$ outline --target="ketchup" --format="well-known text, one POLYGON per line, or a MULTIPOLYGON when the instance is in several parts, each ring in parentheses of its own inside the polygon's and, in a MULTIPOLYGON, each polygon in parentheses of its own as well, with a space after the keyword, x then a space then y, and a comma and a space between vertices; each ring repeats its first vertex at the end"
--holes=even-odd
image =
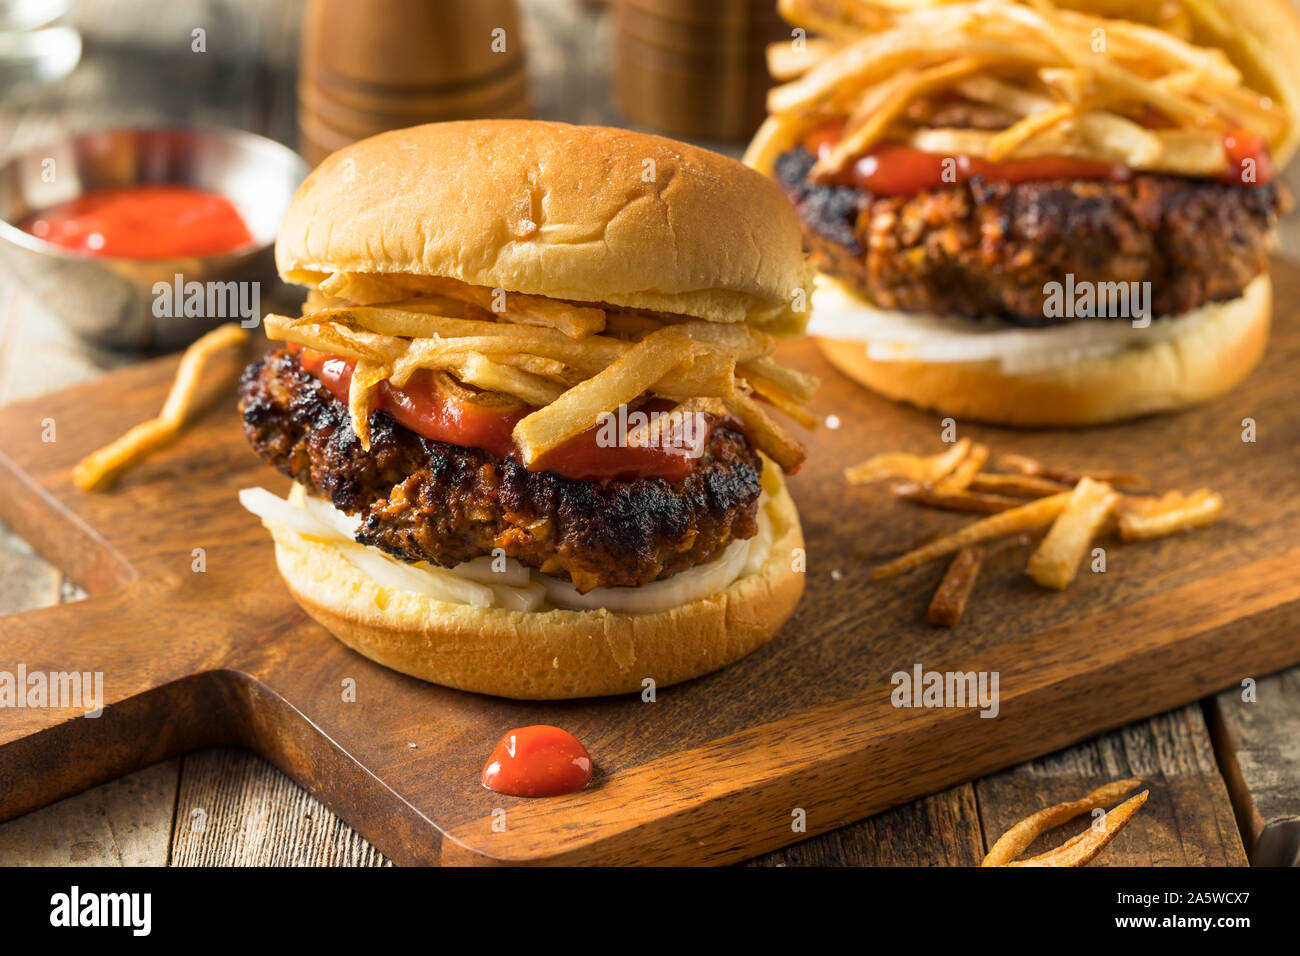
MULTIPOLYGON (((534 409, 521 405, 494 407, 460 399, 438 391, 428 373, 417 372, 401 389, 383 381, 377 386, 376 408, 385 411, 405 427, 429 439, 485 450, 499 457, 521 458, 511 433, 516 423, 534 409)), ((529 467, 535 471, 551 471, 573 480, 594 481, 616 478, 656 477, 672 483, 691 475, 697 460, 689 448, 667 442, 656 446, 605 445, 600 442, 601 426, 595 425, 542 456, 529 467)), ((354 362, 304 347, 289 346, 300 354, 301 367, 317 378, 340 401, 347 402, 354 362)), ((654 399, 639 408, 646 413, 669 411, 673 403, 654 399)), ((702 435, 692 436, 696 442, 705 441, 719 420, 710 417, 702 435)))
POLYGON ((535 725, 510 730, 497 745, 482 772, 481 782, 485 788, 507 795, 529 797, 555 796, 579 791, 586 787, 592 777, 592 761, 585 747, 572 735, 560 728, 548 725, 535 725))
MULTIPOLYGON (((925 152, 901 143, 885 142, 875 146, 836 173, 818 180, 830 185, 853 186, 879 196, 910 196, 925 190, 938 189, 976 177, 988 180, 1015 183, 1038 180, 1085 179, 1124 181, 1132 177, 1133 171, 1123 165, 1074 157, 1044 157, 996 162, 973 156, 948 156, 925 152)), ((1225 134, 1224 143, 1230 162, 1228 172, 1219 180, 1231 183, 1241 183, 1242 160, 1255 159, 1255 180, 1245 185, 1261 185, 1273 180, 1275 169, 1267 145, 1261 137, 1247 130, 1235 129, 1225 134)), ((825 156, 843 136, 843 122, 836 120, 817 127, 804 138, 803 145, 819 159, 825 156)))
POLYGON ((145 260, 221 254, 249 246, 255 241, 234 205, 224 196, 180 185, 132 185, 101 188, 29 217, 21 225, 22 230, 62 248, 85 255, 145 260))
POLYGON ((1236 185, 1262 185, 1271 182, 1276 174, 1276 168, 1269 149, 1262 136, 1248 129, 1236 128, 1228 131, 1224 136, 1223 143, 1229 158, 1229 167, 1220 179, 1226 183, 1236 185), (1253 161, 1253 179, 1244 179, 1247 160, 1253 161))

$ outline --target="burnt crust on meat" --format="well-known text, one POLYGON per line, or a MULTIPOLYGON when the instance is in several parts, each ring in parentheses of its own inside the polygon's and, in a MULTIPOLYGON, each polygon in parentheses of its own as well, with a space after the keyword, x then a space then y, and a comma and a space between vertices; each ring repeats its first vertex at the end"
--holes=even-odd
POLYGON ((881 307, 939 315, 992 316, 1023 326, 1069 323, 1071 317, 1044 316, 1045 286, 1073 275, 1076 283, 1150 282, 1150 315, 1179 315, 1206 303, 1237 298, 1252 279, 1266 270, 1273 229, 1287 196, 1276 185, 1246 186, 1166 175, 1137 173, 1127 180, 1059 180, 1006 183, 978 179, 906 197, 877 196, 855 187, 820 185, 807 179, 815 157, 799 146, 781 155, 775 165, 776 177, 798 210, 811 260, 819 269, 848 281, 881 307))
POLYGON ((530 472, 512 458, 422 438, 380 411, 371 415, 371 450, 365 453, 353 431, 347 409, 285 349, 277 349, 245 369, 239 385, 239 406, 250 445, 269 464, 362 521, 357 540, 409 561, 452 566, 501 548, 507 555, 548 574, 571 580, 581 592, 599 586, 637 586, 712 560, 733 540, 754 536, 762 462, 742 434, 724 427, 715 429, 693 473, 677 483, 645 478, 593 482, 571 480, 550 472, 530 472))

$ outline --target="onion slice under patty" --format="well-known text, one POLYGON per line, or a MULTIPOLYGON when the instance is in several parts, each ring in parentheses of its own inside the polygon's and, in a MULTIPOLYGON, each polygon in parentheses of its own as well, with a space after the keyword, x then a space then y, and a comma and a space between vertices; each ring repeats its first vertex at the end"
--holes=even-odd
POLYGON ((402 562, 373 547, 356 542, 354 536, 360 522, 295 484, 287 501, 260 487, 240 490, 239 502, 266 524, 336 548, 346 560, 381 586, 422 594, 441 601, 478 607, 528 612, 552 608, 640 613, 660 612, 721 592, 742 576, 759 572, 768 559, 774 535, 767 509, 770 501, 765 491, 760 498, 757 516, 758 532, 753 538, 732 541, 720 556, 707 563, 637 587, 596 588, 582 595, 571 583, 530 569, 513 558, 483 556, 452 568, 402 562))

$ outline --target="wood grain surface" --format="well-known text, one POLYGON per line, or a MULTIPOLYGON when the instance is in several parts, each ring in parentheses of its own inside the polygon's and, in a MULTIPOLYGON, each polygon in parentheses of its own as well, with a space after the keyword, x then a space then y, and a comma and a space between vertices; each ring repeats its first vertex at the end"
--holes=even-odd
MULTIPOLYGON (((399 862, 728 862, 792 842, 791 813, 802 808, 810 835, 1075 741, 1091 733, 1198 698, 1242 677, 1295 663, 1300 505, 1251 494, 1261 474, 1283 486, 1295 480, 1290 453, 1300 436, 1284 367, 1300 354, 1300 321, 1284 311, 1262 372, 1226 399, 1181 415, 1077 433, 968 429, 997 448, 1076 466, 1099 464, 1148 473, 1167 486, 1216 486, 1231 504, 1227 520, 1193 535, 1139 546, 1113 546, 1107 574, 1083 575, 1068 592, 1047 595, 1025 581, 1022 552, 991 555, 962 627, 950 632, 929 628, 922 611, 943 567, 929 566, 893 582, 871 582, 872 565, 963 518, 901 506, 877 489, 845 488, 840 469, 867 448, 935 448, 940 426, 936 416, 888 404, 831 372, 810 342, 788 344, 786 359, 825 377, 814 408, 843 422, 812 437, 809 463, 791 482, 811 549, 806 597, 777 640, 723 672, 662 691, 655 704, 623 699, 540 704, 499 701, 421 685, 352 655, 304 618, 274 575, 269 544, 258 523, 233 505, 234 491, 250 484, 285 485, 249 453, 228 402, 236 355, 217 361, 195 426, 104 495, 79 495, 69 488, 70 468, 84 453, 160 405, 174 360, 130 366, 98 382, 9 407, 0 414, 0 517, 86 587, 90 600, 7 617, 5 644, 30 670, 103 670, 111 705, 97 721, 48 710, 12 711, 0 732, 0 787, 26 768, 24 786, 0 789, 0 815, 12 816, 118 773, 207 744, 232 741, 256 749, 301 782, 399 862), (485 748, 511 725, 560 723, 586 741, 603 773, 597 786, 581 794, 533 802, 486 796, 474 782, 485 748), (1001 714, 987 721, 970 709, 897 710, 891 705, 889 674, 919 664, 930 670, 997 671, 1001 714), (1267 440, 1243 445, 1239 423, 1247 414, 1259 421, 1267 440), (351 675, 359 682, 358 702, 340 703, 339 684, 351 675), (194 547, 206 551, 206 572, 190 570, 194 547), (41 441, 41 425, 56 421, 58 441, 41 441), (492 826, 499 806, 510 820, 504 834, 492 826)), ((1279 276, 1280 301, 1294 301, 1295 277, 1279 276)))
MULTIPOLYGON (((78 5, 79 22, 92 34, 84 64, 67 80, 26 99, 0 101, 0 144, 38 141, 44 129, 118 120, 140 122, 201 117, 207 122, 251 128, 293 142, 293 75, 298 7, 297 2, 168 3, 165 14, 140 0, 88 0, 78 5), (220 39, 205 58, 183 49, 195 22, 220 39)), ((217 748, 154 766, 124 780, 149 777, 168 794, 147 803, 146 820, 158 849, 146 862, 367 862, 380 859, 376 852, 356 854, 350 848, 364 841, 269 764, 249 752, 217 748), (206 827, 196 832, 173 820, 179 776, 191 810, 206 808, 206 827), (277 827, 251 825, 262 814, 273 814, 277 827)), ((982 834, 974 786, 965 784, 759 858, 766 865, 817 863, 973 863, 998 833, 982 834)), ((620 122, 608 101, 607 20, 576 0, 522 0, 538 115, 581 122, 620 122)), ((90 377, 131 359, 87 348, 71 338, 22 295, 21 282, 0 270, 0 404, 90 377)), ((0 826, 0 863, 94 861, 84 845, 115 846, 112 820, 132 814, 137 793, 119 780, 0 826), (81 836, 82 820, 97 820, 96 838, 81 836)), ((1239 808, 1251 805, 1250 786, 1267 786, 1277 821, 1294 820, 1300 811, 1300 753, 1271 743, 1300 717, 1300 693, 1277 677, 1260 679, 1260 688, 1278 686, 1267 721, 1259 713, 1236 728, 1237 742, 1260 756, 1240 782, 1239 808)), ((1037 809, 1034 782, 1045 775, 1064 778, 1063 792, 1081 792, 1093 772, 1090 752, 1104 741, 1123 735, 1147 740, 1185 763, 1211 744, 1203 728, 1179 736, 1164 732, 1169 714, 1017 768, 1013 773, 1030 781, 1022 795, 1007 791, 1009 817, 1037 809)), ((11 535, 0 535, 0 614, 76 595, 61 574, 11 535)), ((1169 794, 1184 818, 1220 818, 1226 804, 1209 773, 1204 798, 1185 787, 1169 794)), ((1291 256, 1300 252, 1294 216, 1282 224, 1282 246, 1291 256)), ((1194 858, 1202 826, 1171 833, 1194 858)), ((1138 844, 1131 862, 1158 862, 1138 844)), ((141 860, 118 849, 102 859, 141 860)), ((1287 176, 1294 187, 1300 180, 1294 165, 1287 176)))

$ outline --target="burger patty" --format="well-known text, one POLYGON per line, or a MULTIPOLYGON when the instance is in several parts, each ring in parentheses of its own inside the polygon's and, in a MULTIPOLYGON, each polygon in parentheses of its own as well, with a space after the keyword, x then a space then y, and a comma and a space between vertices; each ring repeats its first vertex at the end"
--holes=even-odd
POLYGON ((371 450, 364 451, 352 428, 347 406, 302 368, 295 353, 278 348, 246 369, 239 385, 239 406, 249 444, 267 462, 346 513, 363 518, 356 539, 408 561, 452 566, 497 550, 545 573, 570 579, 580 592, 599 586, 637 586, 714 559, 733 541, 755 535, 762 462, 742 434, 724 427, 715 428, 693 473, 674 484, 655 478, 597 481, 575 481, 550 472, 530 472, 512 458, 502 459, 486 451, 427 439, 407 429, 381 410, 371 415, 371 450))
POLYGON ((906 197, 884 197, 850 186, 818 185, 807 178, 815 159, 807 149, 800 146, 779 156, 775 169, 778 181, 797 208, 812 262, 825 272, 843 278, 882 307, 941 315, 996 316, 1019 325, 1039 326, 1070 322, 1070 318, 1044 316, 1045 286, 1073 275, 1075 283, 1149 282, 1151 317, 1185 312, 1207 302, 1236 298, 1250 281, 1267 268, 1267 255, 1282 199, 1275 185, 1243 186, 1165 175, 1136 173, 1127 181, 1094 180, 995 182, 979 178, 906 197))

